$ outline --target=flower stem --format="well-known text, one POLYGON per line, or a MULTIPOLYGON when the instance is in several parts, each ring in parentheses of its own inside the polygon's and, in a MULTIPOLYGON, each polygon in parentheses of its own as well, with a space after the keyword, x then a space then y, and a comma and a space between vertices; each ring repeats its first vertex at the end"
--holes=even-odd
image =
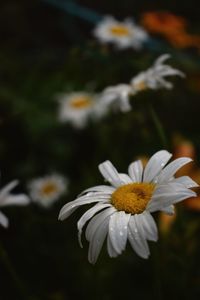
POLYGON ((168 148, 168 144, 165 132, 156 112, 152 106, 150 104, 150 113, 154 124, 156 129, 161 142, 163 147, 166 149, 168 148))
POLYGON ((152 277, 154 281, 153 284, 154 292, 154 296, 156 300, 162 300, 162 283, 161 265, 160 254, 158 248, 155 246, 152 250, 152 269, 153 275, 152 277))
POLYGON ((16 272, 13 267, 8 255, 2 244, 0 242, 0 256, 1 262, 4 267, 4 268, 7 272, 12 280, 21 297, 21 299, 26 299, 24 300, 30 299, 28 300, 32 299, 29 297, 27 292, 23 284, 19 278, 16 272))

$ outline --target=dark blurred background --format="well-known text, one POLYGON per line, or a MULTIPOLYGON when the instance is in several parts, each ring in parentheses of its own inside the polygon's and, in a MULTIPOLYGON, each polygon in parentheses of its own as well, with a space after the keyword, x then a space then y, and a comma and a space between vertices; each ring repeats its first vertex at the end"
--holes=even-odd
MULTIPOLYGON (((96 168, 104 159, 111 159, 118 169, 125 172, 128 165, 133 159, 141 155, 148 156, 165 146, 172 152, 174 136, 180 135, 192 142, 196 150, 198 165, 200 149, 199 113, 200 105, 200 54, 198 49, 182 49, 174 48, 158 36, 158 47, 148 47, 137 53, 132 49, 119 52, 113 49, 100 46, 91 33, 95 23, 90 14, 81 16, 81 11, 65 9, 58 6, 57 1, 21 0, 2 0, 0 6, 0 162, 2 185, 18 177, 21 183, 17 192, 27 191, 26 184, 31 178, 40 176, 56 170, 70 179, 69 193, 47 211, 32 204, 25 208, 9 208, 5 209, 11 223, 8 231, 0 227, 0 242, 2 246, 0 265, 0 300, 22 300, 109 299, 200 299, 200 241, 199 237, 200 219, 199 211, 192 211, 180 206, 175 220, 168 234, 160 234, 160 242, 151 245, 151 257, 148 261, 140 259, 129 247, 123 255, 115 259, 110 259, 104 248, 96 265, 92 267, 87 260, 87 244, 84 240, 84 249, 80 249, 77 240, 76 223, 84 209, 76 213, 63 223, 57 221, 59 210, 67 201, 72 201, 84 188, 104 183, 96 168), (170 64, 186 73, 187 79, 172 79, 175 87, 172 91, 150 91, 138 96, 134 103, 134 112, 126 114, 111 114, 95 125, 91 124, 82 131, 78 131, 66 124, 60 124, 57 119, 57 103, 55 99, 56 93, 77 90, 93 90, 98 92, 109 85, 125 82, 142 70, 147 69, 158 56, 167 52, 172 54, 170 64), (155 109, 164 128, 168 140, 167 145, 163 145, 151 116, 149 102, 155 109)), ((91 9, 97 15, 113 15, 120 19, 132 16, 139 24, 142 13, 149 11, 166 10, 183 17, 188 21, 188 30, 193 34, 200 34, 200 7, 196 0, 165 1, 151 0, 141 1, 127 0, 119 1, 109 0, 93 1, 75 1, 82 7, 91 9)), ((159 214, 154 217, 159 221, 159 214)))

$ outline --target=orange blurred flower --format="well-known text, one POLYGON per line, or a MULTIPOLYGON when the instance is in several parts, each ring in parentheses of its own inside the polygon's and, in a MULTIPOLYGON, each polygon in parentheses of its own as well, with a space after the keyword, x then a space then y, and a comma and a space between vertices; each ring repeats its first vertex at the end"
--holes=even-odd
POLYGON ((173 14, 166 11, 157 11, 153 12, 147 12, 142 15, 142 19, 141 21, 143 26, 150 32, 164 36, 174 47, 181 48, 193 47, 200 48, 200 36, 198 35, 192 35, 188 33, 187 34, 186 28, 187 30, 187 22, 183 17, 177 16, 173 14))
POLYGON ((193 47, 200 48, 200 36, 196 35, 191 35, 186 32, 178 32, 177 34, 175 33, 167 36, 169 42, 171 42, 171 43, 174 47, 181 48, 193 47))
MULTIPOLYGON (((195 160, 196 154, 196 153, 194 145, 190 142, 179 137, 177 138, 176 136, 175 141, 174 158, 182 157, 185 156, 190 157, 195 160)), ((191 163, 187 165, 189 166, 185 166, 179 170, 176 174, 179 176, 185 176, 183 175, 189 176, 200 185, 200 168, 195 163, 191 163)), ((189 198, 183 202, 184 207, 188 209, 196 211, 200 211, 200 189, 199 187, 194 189, 197 194, 197 197, 189 198)))
POLYGON ((166 11, 154 11, 150 12, 147 12, 142 15, 142 23, 145 28, 149 31, 153 33, 159 33, 167 36, 173 34, 176 32, 184 31, 186 28, 187 24, 186 20, 182 17, 174 15, 166 11))
POLYGON ((167 232, 170 232, 171 228, 173 225, 176 219, 176 213, 173 215, 167 215, 166 213, 160 212, 159 217, 159 228, 161 233, 165 235, 169 233, 167 232))

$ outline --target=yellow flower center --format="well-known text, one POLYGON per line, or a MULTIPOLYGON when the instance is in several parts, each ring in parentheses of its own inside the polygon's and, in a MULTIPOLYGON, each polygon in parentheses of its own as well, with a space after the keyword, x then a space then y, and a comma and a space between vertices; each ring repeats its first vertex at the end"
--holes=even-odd
POLYGON ((41 194, 44 196, 48 196, 52 194, 57 192, 58 191, 58 187, 54 184, 56 183, 51 182, 46 183, 44 186, 43 186, 41 190, 41 194))
POLYGON ((119 37, 123 36, 126 36, 130 34, 130 32, 128 28, 124 26, 120 25, 115 25, 117 26, 112 26, 110 29, 111 33, 116 36, 121 36, 119 37))
POLYGON ((88 107, 92 105, 92 101, 91 97, 87 96, 79 96, 75 98, 71 101, 71 106, 76 109, 82 109, 88 107))
POLYGON ((147 86, 145 82, 144 81, 140 81, 142 82, 139 82, 135 84, 134 83, 134 88, 139 91, 141 91, 147 89, 147 86))
POLYGON ((124 211, 128 213, 134 214, 138 214, 142 213, 145 209, 152 196, 153 192, 155 188, 155 185, 150 183, 130 183, 132 184, 127 184, 120 187, 111 195, 111 202, 116 209, 120 211, 124 211))

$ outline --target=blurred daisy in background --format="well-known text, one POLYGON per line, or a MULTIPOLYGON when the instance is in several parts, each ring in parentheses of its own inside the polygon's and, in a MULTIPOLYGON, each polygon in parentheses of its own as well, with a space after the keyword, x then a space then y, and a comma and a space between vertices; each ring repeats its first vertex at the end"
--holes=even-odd
POLYGON ((65 94, 61 95, 58 100, 60 104, 59 109, 58 116, 60 121, 63 122, 68 122, 72 124, 75 128, 80 129, 84 128, 87 124, 90 119, 97 119, 104 115, 106 111, 105 112, 106 107, 102 105, 98 102, 98 95, 90 93, 82 92, 71 92, 73 93, 65 94))
POLYGON ((136 93, 143 90, 148 89, 157 89, 162 88, 171 89, 173 88, 173 84, 165 79, 165 77, 171 76, 175 76, 176 75, 181 77, 185 77, 184 73, 181 71, 170 66, 171 65, 164 64, 165 61, 170 58, 170 54, 163 54, 157 58, 152 67, 151 67, 145 71, 142 72, 135 76, 131 81, 131 85, 133 90, 132 93, 136 93))
POLYGON ((55 202, 67 191, 68 184, 68 180, 62 176, 57 174, 53 174, 42 177, 34 179, 28 184, 28 188, 30 193, 30 196, 33 201, 33 202, 37 203, 42 206, 47 208, 51 206, 55 202))
POLYGON ((176 171, 186 164, 191 162, 191 158, 183 157, 175 160, 166 166, 172 156, 168 151, 162 150, 152 156, 144 168, 140 160, 135 161, 129 165, 128 174, 119 173, 109 160, 99 165, 99 169, 104 178, 110 185, 95 186, 86 190, 75 200, 64 205, 59 214, 59 219, 64 220, 76 210, 80 205, 91 204, 97 202, 93 207, 86 211, 77 223, 80 246, 82 246, 81 235, 84 225, 89 221, 86 230, 86 238, 89 242, 89 249, 88 256, 89 262, 94 264, 98 257, 105 239, 107 235, 107 250, 110 257, 115 257, 121 254, 126 247, 127 240, 129 241, 134 251, 142 258, 148 258, 150 253, 147 240, 153 241, 157 241, 158 237, 157 226, 151 214, 156 211, 162 211, 168 214, 174 214, 174 204, 190 197, 194 197, 197 195, 190 188, 198 186, 190 177, 184 176, 177 178, 174 177, 176 171))
POLYGON ((119 85, 107 87, 107 88, 102 92, 100 100, 101 100, 102 104, 103 105, 119 110, 120 110, 123 112, 127 112, 131 110, 131 106, 129 102, 129 97, 132 91, 132 89, 130 85, 126 84, 117 84, 119 85))
POLYGON ((131 47, 137 50, 141 48, 144 42, 148 39, 148 35, 144 29, 136 25, 129 19, 125 19, 125 21, 121 22, 115 19, 115 18, 111 16, 107 16, 100 22, 99 22, 93 32, 95 37, 102 43, 106 44, 111 42, 112 43, 119 49, 123 49, 131 47))
MULTIPOLYGON (((18 184, 19 183, 18 180, 14 180, 8 184, 0 190, 0 207, 3 207, 12 205, 16 205, 21 206, 26 205, 30 203, 30 200, 27 195, 23 194, 14 195, 10 193, 18 184)), ((7 217, 0 211, 0 223, 3 227, 7 228, 9 225, 9 221, 7 217)))

